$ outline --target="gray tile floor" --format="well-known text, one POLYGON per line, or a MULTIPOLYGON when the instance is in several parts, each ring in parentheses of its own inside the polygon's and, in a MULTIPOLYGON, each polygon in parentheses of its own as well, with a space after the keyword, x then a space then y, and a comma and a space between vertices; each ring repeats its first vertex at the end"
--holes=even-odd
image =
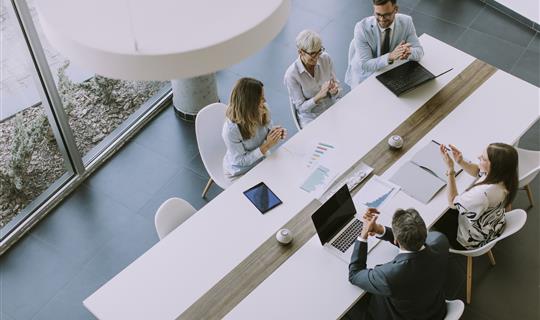
MULTIPOLYGON (((160 203, 171 196, 183 197, 199 209, 207 203, 199 197, 208 177, 198 154, 193 126, 176 118, 171 108, 167 108, 128 144, 26 236, 0 258, 0 319, 92 319, 91 315, 82 305, 81 301, 158 241, 153 224, 153 216, 160 203)), ((399 0, 400 11, 413 15, 419 35, 426 32, 539 87, 540 49, 539 35, 476 0, 399 0)), ((333 58, 339 80, 344 78, 347 50, 355 22, 371 13, 370 0, 293 0, 293 8, 289 22, 281 34, 263 50, 244 61, 218 73, 220 99, 226 102, 234 81, 241 76, 251 76, 261 79, 265 84, 267 98, 275 121, 286 126, 293 135, 296 131, 289 115, 287 92, 282 83, 283 72, 295 57, 294 38, 301 29, 310 28, 320 32, 327 50, 333 58)), ((539 239, 539 210, 537 206, 529 210, 529 219, 524 229, 516 235, 498 244, 494 250, 498 265, 490 267, 486 256, 474 259, 473 301, 466 309, 463 319, 539 319, 540 260, 539 239)), ((457 256, 451 259, 447 290, 448 298, 465 298, 465 259, 457 256)), ((540 126, 537 122, 521 140, 521 147, 540 150, 540 126)), ((526 195, 520 192, 513 206, 522 208, 527 206, 526 195)), ((539 205, 540 178, 531 185, 539 205)), ((209 196, 210 200, 222 191, 214 187, 209 196)))

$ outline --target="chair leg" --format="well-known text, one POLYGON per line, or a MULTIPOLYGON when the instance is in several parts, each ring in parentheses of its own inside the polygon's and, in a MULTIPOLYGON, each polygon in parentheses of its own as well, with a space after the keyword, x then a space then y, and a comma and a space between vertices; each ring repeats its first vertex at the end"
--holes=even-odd
POLYGON ((202 194, 202 198, 205 198, 207 193, 209 190, 209 189, 213 182, 214 181, 210 178, 207 183, 204 189, 202 194))
POLYGON ((472 258, 473 257, 469 256, 467 258, 467 268, 466 287, 466 303, 470 305, 472 293, 472 269, 473 265, 472 262, 472 258))
POLYGON ((491 250, 490 250, 487 252, 490 262, 491 265, 494 266, 496 265, 496 262, 493 254, 491 250))
POLYGON ((524 188, 527 192, 528 197, 530 204, 529 208, 532 208, 534 205, 532 192, 529 185, 526 185, 524 188))

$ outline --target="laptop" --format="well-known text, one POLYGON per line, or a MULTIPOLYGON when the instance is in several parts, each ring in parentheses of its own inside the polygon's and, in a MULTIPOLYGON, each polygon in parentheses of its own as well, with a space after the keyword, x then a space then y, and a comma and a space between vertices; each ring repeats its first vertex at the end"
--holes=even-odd
POLYGON ((354 242, 360 234, 362 227, 362 222, 355 217, 356 209, 352 199, 347 185, 345 184, 312 215, 312 220, 320 240, 324 248, 347 263, 350 262, 350 258, 354 247, 354 242))
POLYGON ((452 68, 449 69, 436 76, 416 61, 409 61, 401 65, 376 76, 376 77, 380 82, 397 96, 399 96, 421 85, 446 73, 452 70, 452 68))

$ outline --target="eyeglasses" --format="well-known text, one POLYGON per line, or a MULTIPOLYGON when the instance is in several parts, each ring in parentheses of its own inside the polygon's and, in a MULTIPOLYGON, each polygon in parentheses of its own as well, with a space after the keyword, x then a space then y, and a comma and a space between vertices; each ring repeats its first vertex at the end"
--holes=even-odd
POLYGON ((313 58, 315 58, 321 55, 325 50, 324 46, 323 48, 322 46, 321 49, 315 52, 311 52, 311 53, 306 51, 302 49, 301 50, 302 52, 308 55, 313 58))
POLYGON ((382 19, 386 20, 390 18, 391 18, 391 16, 395 14, 396 10, 394 7, 394 10, 392 12, 388 13, 382 14, 375 12, 374 13, 377 19, 382 19))

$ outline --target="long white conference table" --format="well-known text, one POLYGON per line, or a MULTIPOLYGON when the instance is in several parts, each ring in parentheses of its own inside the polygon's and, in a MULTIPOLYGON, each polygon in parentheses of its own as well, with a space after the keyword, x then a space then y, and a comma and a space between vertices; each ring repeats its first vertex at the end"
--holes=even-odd
MULTIPOLYGON (((83 304, 99 319, 172 319, 193 317, 191 313, 184 313, 218 283, 300 212, 312 211, 317 204, 312 195, 298 188, 306 178, 305 157, 317 142, 324 142, 335 146, 333 169, 343 174, 453 80, 462 76, 462 72, 476 60, 472 57, 425 34, 420 39, 426 53, 421 63, 436 75, 449 68, 453 70, 401 97, 395 97, 372 76, 354 89, 315 121, 292 137, 266 159, 86 299, 83 304), (263 180, 284 203, 262 216, 241 193, 263 180)), ((328 319, 340 317, 364 292, 348 282, 348 265, 323 250, 318 239, 316 235, 310 239, 238 303, 227 310, 226 319, 328 319)), ((420 148, 432 139, 458 145, 467 157, 474 159, 491 141, 514 143, 540 117, 538 88, 498 70, 434 127, 381 175, 387 179, 420 148)), ((416 207, 428 225, 432 225, 446 209, 447 205, 443 190, 426 205, 400 192, 385 207, 379 221, 389 224, 393 210, 398 207, 416 207)), ((368 264, 373 265, 391 260, 398 253, 394 246, 381 242, 369 253, 368 264)), ((458 189, 462 190, 473 182, 473 178, 461 173, 457 178, 458 189)))

